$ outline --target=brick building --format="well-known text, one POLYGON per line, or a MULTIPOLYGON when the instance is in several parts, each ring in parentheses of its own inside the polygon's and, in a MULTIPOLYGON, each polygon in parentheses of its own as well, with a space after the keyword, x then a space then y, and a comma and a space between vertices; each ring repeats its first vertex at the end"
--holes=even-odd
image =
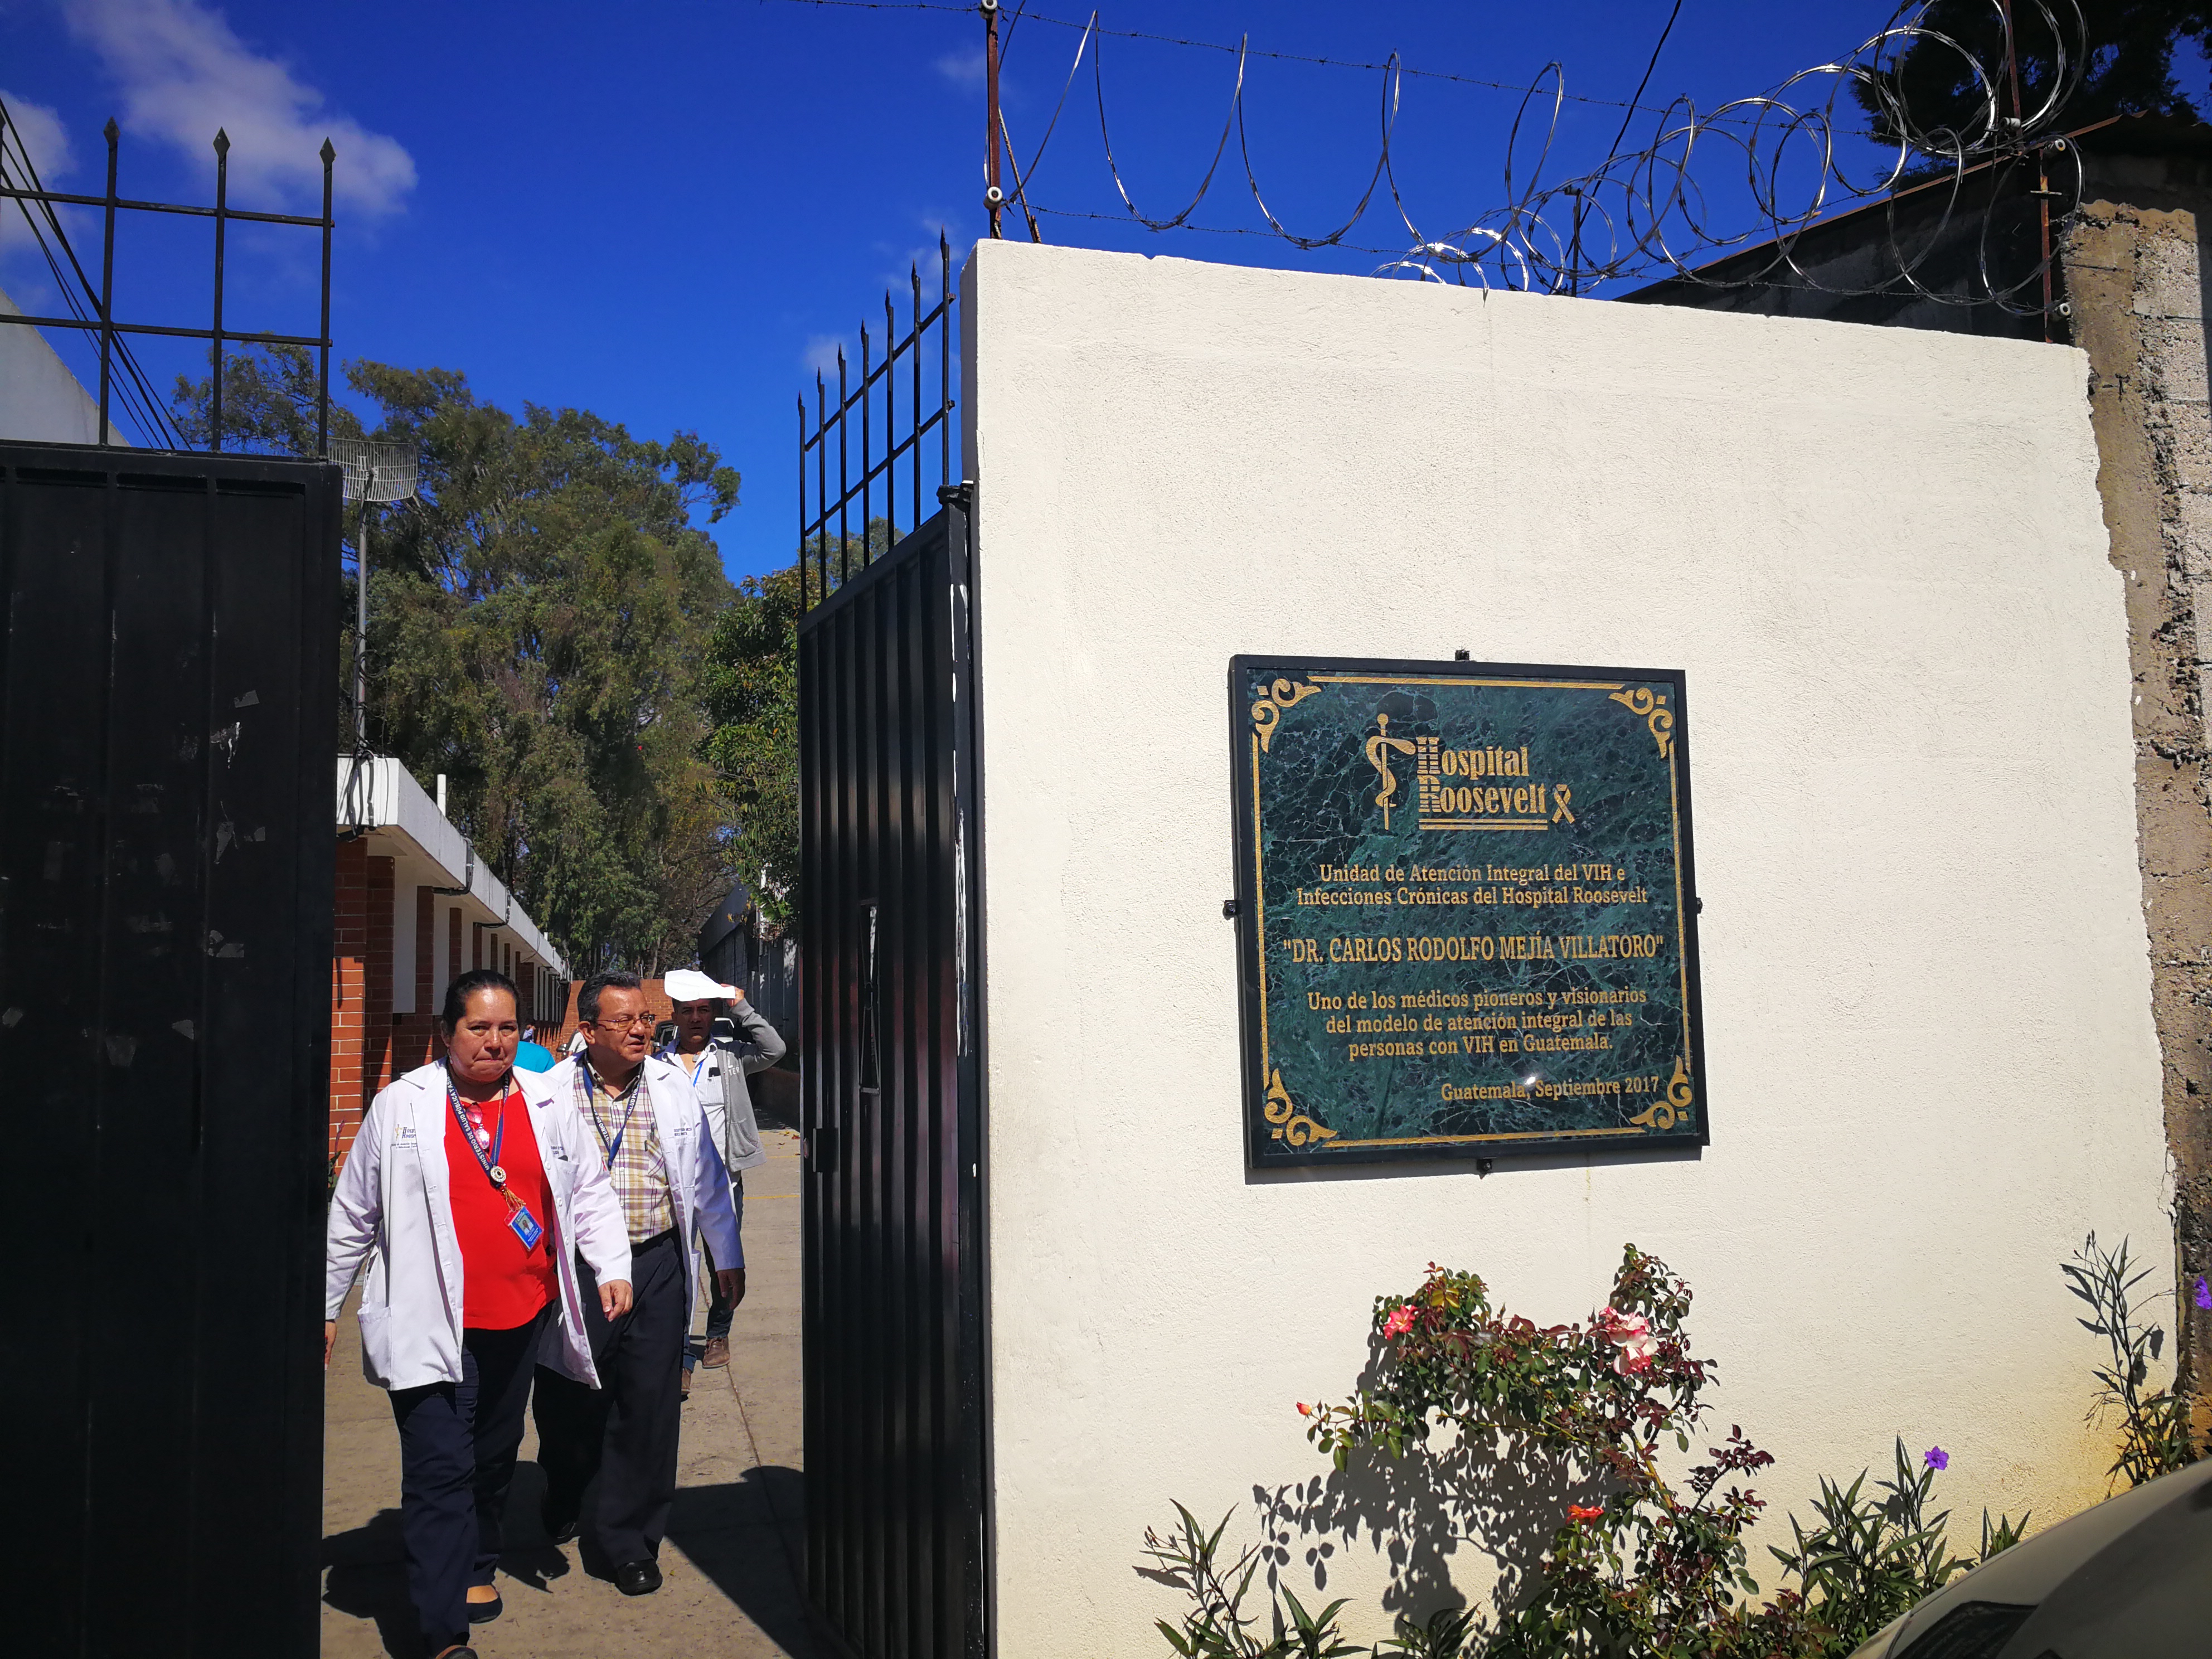
POLYGON ((523 1021, 559 1031, 570 999, 567 965, 498 879, 479 864, 471 844, 398 760, 380 756, 361 763, 342 756, 337 762, 336 921, 331 980, 332 1036, 330 1097, 330 1152, 342 1160, 371 1098, 393 1078, 437 1057, 435 1017, 451 980, 473 967, 496 967, 514 979, 521 991, 523 1021))

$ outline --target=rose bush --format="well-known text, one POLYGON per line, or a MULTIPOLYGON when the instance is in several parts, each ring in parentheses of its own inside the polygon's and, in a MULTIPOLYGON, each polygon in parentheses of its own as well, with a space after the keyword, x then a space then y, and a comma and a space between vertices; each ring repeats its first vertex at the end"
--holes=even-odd
MULTIPOLYGON (((1935 1479, 1949 1455, 1930 1446, 1916 1469, 1899 1442, 1895 1480, 1870 1485, 1865 1472, 1846 1486, 1825 1480, 1809 1528, 1791 1516, 1792 1547, 1772 1549, 1784 1582, 1762 1606, 1744 1534, 1765 1506, 1745 1479, 1773 1462, 1733 1425, 1699 1462, 1672 1479, 1663 1465, 1705 1432, 1714 1361, 1693 1354, 1685 1326, 1692 1293, 1660 1260, 1628 1245, 1606 1304, 1583 1322, 1543 1326, 1496 1308, 1479 1276, 1433 1265, 1412 1293, 1376 1298, 1371 1385, 1337 1405, 1295 1402, 1310 1438, 1344 1470, 1354 1457, 1425 1457, 1436 1430, 1495 1450, 1493 1459, 1434 1466, 1474 1468, 1517 1492, 1565 1492, 1540 1566, 1480 1640, 1484 1659, 1838 1659, 1905 1607, 1976 1563, 1948 1553, 1948 1515, 1925 1513, 1935 1479)), ((1267 1557, 1256 1545, 1224 1566, 1218 1557, 1227 1518, 1208 1533, 1179 1504, 1169 1536, 1146 1534, 1152 1575, 1187 1592, 1193 1605, 1180 1626, 1158 1626, 1176 1654, 1216 1659, 1356 1654, 1336 1631, 1340 1600, 1313 1613, 1269 1576, 1270 1619, 1245 1612, 1245 1601, 1267 1557)), ((1479 1638, 1473 1610, 1443 1608, 1419 1626, 1405 1617, 1375 1653, 1463 1659, 1479 1638)), ((2016 1540, 2023 1526, 1984 1516, 1982 1559, 2016 1540)))
POLYGON ((1487 1651, 1502 1658, 1618 1651, 1662 1656, 1775 1650, 1773 1639, 1753 1643, 1760 1627, 1802 1621, 1795 1597, 1765 1614, 1744 1612, 1759 1589, 1747 1570, 1744 1533, 1765 1505, 1741 1479, 1772 1462, 1734 1427, 1678 1491, 1660 1466, 1666 1450, 1687 1451, 1708 1411, 1702 1401, 1715 1364, 1692 1353, 1683 1328, 1692 1293, 1659 1259, 1627 1246, 1607 1304, 1585 1322, 1541 1327, 1496 1310, 1480 1277, 1434 1266, 1412 1295, 1378 1298, 1375 1328, 1382 1342, 1375 1386, 1342 1403, 1310 1411, 1308 1434, 1342 1467, 1364 1449, 1399 1457, 1443 1425, 1464 1437, 1497 1437, 1499 1467, 1540 1472, 1546 1483, 1591 1488, 1595 1501, 1565 1509, 1534 1594, 1504 1617, 1487 1651))

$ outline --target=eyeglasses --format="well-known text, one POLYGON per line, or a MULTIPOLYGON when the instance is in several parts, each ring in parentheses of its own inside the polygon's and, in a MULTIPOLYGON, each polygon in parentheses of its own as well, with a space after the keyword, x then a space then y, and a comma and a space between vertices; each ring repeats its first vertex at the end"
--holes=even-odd
POLYGON ((625 1019, 612 1017, 584 1022, 597 1029, 618 1031, 639 1028, 651 1030, 656 1022, 653 1016, 648 1012, 635 1015, 625 1019))

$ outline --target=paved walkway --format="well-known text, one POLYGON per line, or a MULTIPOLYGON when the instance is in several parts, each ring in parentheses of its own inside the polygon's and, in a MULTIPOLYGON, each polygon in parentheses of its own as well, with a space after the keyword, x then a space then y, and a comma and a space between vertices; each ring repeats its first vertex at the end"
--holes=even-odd
MULTIPOLYGON (((551 1547, 537 1517, 544 1482, 535 1462, 535 1431, 526 1433, 509 1505, 501 1583, 505 1613, 475 1634, 483 1659, 573 1659, 617 1652, 640 1659, 709 1652, 735 1659, 817 1659, 802 1601, 799 1173, 797 1135, 763 1124, 769 1161, 748 1176, 745 1227, 749 1295, 737 1313, 728 1369, 696 1371, 684 1419, 678 1495, 660 1559, 666 1583, 653 1596, 626 1598, 578 1558, 578 1546, 551 1547)), ((397 1437, 386 1395, 362 1380, 356 1322, 349 1314, 341 1321, 326 1392, 323 1651, 327 1659, 419 1659, 398 1524, 399 1470, 397 1437)))

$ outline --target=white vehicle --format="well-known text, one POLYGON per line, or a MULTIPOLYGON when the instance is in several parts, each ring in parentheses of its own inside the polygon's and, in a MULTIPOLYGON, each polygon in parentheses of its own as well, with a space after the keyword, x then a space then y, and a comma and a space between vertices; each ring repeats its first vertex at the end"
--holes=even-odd
POLYGON ((2192 1659, 2212 1653, 2212 1461, 2206 1461, 2129 1491, 2016 1544, 1926 1599, 1856 1650, 1850 1659, 2192 1659))

